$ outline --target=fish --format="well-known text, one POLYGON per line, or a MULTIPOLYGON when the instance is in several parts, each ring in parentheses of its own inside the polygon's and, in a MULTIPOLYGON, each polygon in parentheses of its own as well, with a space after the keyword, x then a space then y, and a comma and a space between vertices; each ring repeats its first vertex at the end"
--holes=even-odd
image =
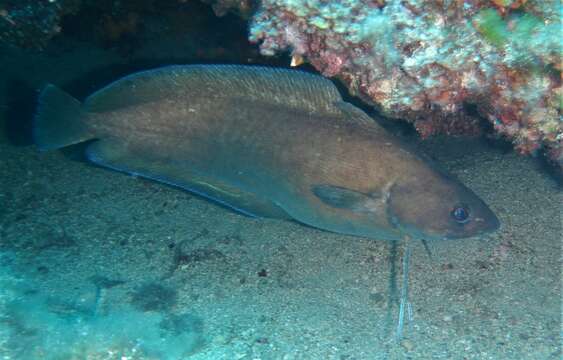
POLYGON ((406 237, 429 240, 468 238, 496 230, 500 224, 492 210, 470 189, 393 136, 362 110, 345 100, 331 80, 314 74, 295 70, 251 65, 172 65, 130 74, 93 93, 81 102, 50 83, 39 94, 33 132, 34 141, 40 150, 48 151, 87 141, 86 157, 97 165, 161 182, 195 193, 250 216, 293 220, 325 231, 380 240, 397 241, 406 237))

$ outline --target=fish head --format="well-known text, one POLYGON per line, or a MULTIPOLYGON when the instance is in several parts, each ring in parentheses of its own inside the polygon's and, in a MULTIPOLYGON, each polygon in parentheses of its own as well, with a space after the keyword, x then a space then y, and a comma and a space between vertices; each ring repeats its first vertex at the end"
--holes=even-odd
POLYGON ((467 238, 494 231, 499 228, 499 221, 490 208, 475 193, 458 181, 438 171, 422 171, 395 183, 390 191, 387 207, 388 220, 401 231, 415 237, 430 240, 467 238))

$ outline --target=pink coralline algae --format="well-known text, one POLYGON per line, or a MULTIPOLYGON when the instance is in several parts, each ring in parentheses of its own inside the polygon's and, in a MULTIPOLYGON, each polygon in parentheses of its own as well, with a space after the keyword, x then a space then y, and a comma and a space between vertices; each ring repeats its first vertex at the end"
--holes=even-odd
POLYGON ((524 153, 546 152, 555 163, 563 168, 563 129, 561 115, 563 96, 561 85, 561 5, 560 1, 492 0, 388 0, 263 0, 251 23, 250 40, 259 43, 262 54, 270 55, 289 50, 294 66, 306 60, 326 76, 339 78, 347 85, 351 93, 378 107, 387 116, 406 119, 412 122, 421 135, 479 133, 478 119, 462 110, 469 104, 492 123, 496 131, 512 140, 517 149, 524 153))

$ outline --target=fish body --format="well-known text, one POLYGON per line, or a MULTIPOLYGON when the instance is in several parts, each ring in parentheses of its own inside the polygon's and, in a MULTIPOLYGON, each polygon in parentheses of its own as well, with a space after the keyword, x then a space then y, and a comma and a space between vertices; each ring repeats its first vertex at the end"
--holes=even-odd
POLYGON ((344 101, 334 85, 328 79, 298 71, 260 67, 228 65, 187 65, 166 67, 130 75, 98 91, 81 103, 52 85, 47 86, 41 93, 35 125, 34 136, 40 149, 47 150, 95 139, 87 148, 88 158, 95 163, 117 170, 146 177, 180 187, 220 202, 248 215, 290 219, 328 231, 377 239, 399 240, 406 234, 427 239, 458 238, 472 236, 496 229, 499 222, 487 205, 465 186, 440 171, 407 148, 358 108, 344 101))

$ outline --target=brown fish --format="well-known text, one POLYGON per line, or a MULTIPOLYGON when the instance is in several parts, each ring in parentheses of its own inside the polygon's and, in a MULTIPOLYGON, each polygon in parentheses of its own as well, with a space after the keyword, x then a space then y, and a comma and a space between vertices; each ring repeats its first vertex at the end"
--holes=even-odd
POLYGON ((88 147, 87 153, 90 160, 100 165, 174 185, 207 197, 250 215, 292 219, 324 230, 376 239, 399 240, 405 235, 427 239, 460 238, 472 236, 496 229, 499 223, 492 211, 468 188, 437 170, 390 135, 360 109, 344 101, 334 85, 327 79, 299 71, 260 67, 223 65, 188 65, 166 67, 134 74, 121 79, 98 91, 81 103, 50 84, 40 94, 34 134, 39 149, 47 150, 95 139, 88 147))

